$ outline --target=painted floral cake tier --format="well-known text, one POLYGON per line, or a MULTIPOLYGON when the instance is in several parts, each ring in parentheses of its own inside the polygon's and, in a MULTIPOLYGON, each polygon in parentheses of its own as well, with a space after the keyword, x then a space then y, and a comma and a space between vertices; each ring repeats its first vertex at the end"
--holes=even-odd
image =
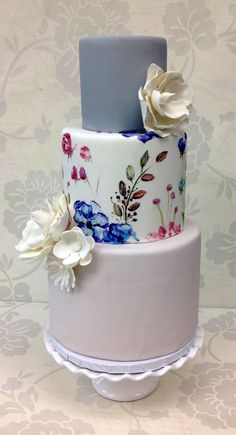
POLYGON ((158 134, 151 132, 98 133, 74 128, 65 128, 62 135, 63 167, 64 191, 73 210, 73 219, 86 235, 92 236, 96 242, 117 243, 133 243, 157 240, 172 236, 180 232, 184 224, 184 209, 186 166, 186 149, 187 139, 186 134, 161 138, 158 134))

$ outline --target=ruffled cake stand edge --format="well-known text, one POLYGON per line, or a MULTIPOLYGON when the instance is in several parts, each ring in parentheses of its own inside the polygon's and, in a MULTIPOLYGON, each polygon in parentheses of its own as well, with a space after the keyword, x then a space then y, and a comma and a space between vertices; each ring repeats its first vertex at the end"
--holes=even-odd
POLYGON ((132 401, 140 399, 149 395, 157 388, 160 378, 169 371, 179 369, 188 360, 194 358, 197 352, 201 348, 203 341, 203 329, 200 325, 196 331, 186 354, 177 359, 173 362, 165 364, 164 366, 155 370, 147 370, 140 373, 121 373, 117 374, 92 370, 87 368, 81 367, 69 361, 55 349, 55 345, 48 329, 45 330, 44 335, 44 339, 47 351, 51 354, 57 363, 64 366, 72 372, 78 374, 83 374, 92 380, 92 384, 97 393, 106 398, 117 401, 132 401))

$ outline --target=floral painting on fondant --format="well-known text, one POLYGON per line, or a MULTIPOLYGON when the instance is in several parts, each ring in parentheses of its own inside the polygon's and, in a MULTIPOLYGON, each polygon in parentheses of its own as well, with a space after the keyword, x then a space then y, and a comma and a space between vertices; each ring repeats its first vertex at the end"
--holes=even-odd
POLYGON ((68 132, 64 134, 62 138, 62 147, 63 153, 67 155, 68 157, 68 158, 72 156, 73 151, 72 140, 70 135, 68 132))
POLYGON ((157 208, 159 217, 158 218, 159 224, 156 230, 148 234, 147 237, 148 240, 159 240, 178 234, 181 230, 180 224, 176 224, 176 217, 178 212, 178 208, 175 204, 176 195, 171 184, 166 185, 167 199, 167 208, 165 213, 163 211, 160 198, 154 198, 152 202, 155 207, 157 208))
MULTIPOLYGON (((158 240, 172 236, 181 231, 184 220, 184 204, 187 138, 185 133, 175 140, 175 152, 170 156, 180 160, 179 172, 180 178, 176 183, 171 176, 172 183, 159 187, 159 168, 165 168, 165 162, 168 162, 168 156, 170 149, 166 148, 167 143, 163 141, 162 152, 158 143, 159 153, 155 154, 155 145, 157 138, 150 133, 146 133, 152 136, 150 140, 151 149, 147 140, 146 149, 134 163, 127 161, 126 166, 120 167, 121 177, 117 179, 118 171, 113 174, 117 181, 117 189, 110 193, 108 184, 104 191, 104 182, 108 174, 109 167, 106 166, 102 157, 96 153, 96 149, 92 146, 88 146, 88 141, 85 140, 86 145, 83 144, 83 139, 75 141, 72 147, 76 151, 72 159, 67 159, 65 164, 71 168, 70 172, 66 170, 67 177, 70 173, 70 178, 65 185, 66 192, 71 192, 71 183, 75 186, 73 193, 74 218, 75 222, 86 234, 90 234, 97 243, 132 243, 141 240, 158 240), (141 225, 145 215, 145 209, 152 210, 148 203, 154 206, 153 210, 163 209, 164 225, 160 218, 160 212, 150 212, 157 217, 157 225, 145 232, 140 232, 139 221, 141 225), (154 189, 150 186, 155 186, 157 196, 153 198, 154 189), (161 202, 158 207, 154 200, 158 200, 159 198, 161 202), (102 186, 100 194, 98 194, 99 182, 102 186), (94 176, 94 168, 97 172, 97 180, 94 176), (165 197, 163 190, 169 193, 169 196, 165 197), (167 216, 165 212, 166 207, 170 209, 167 216), (79 190, 77 195, 75 188, 79 190), (108 201, 110 199, 110 208, 108 201)), ((128 138, 136 135, 129 132, 128 138)))
POLYGON ((126 243, 130 238, 137 241, 137 237, 131 225, 127 224, 109 223, 108 217, 103 213, 99 204, 92 200, 89 205, 83 201, 76 201, 74 204, 75 213, 73 218, 75 222, 83 231, 85 235, 92 236, 96 242, 118 243, 121 244, 126 243))
MULTIPOLYGON (((115 197, 112 197, 111 200, 113 204, 113 211, 115 215, 118 219, 118 221, 122 221, 126 224, 130 222, 137 222, 138 218, 138 210, 141 205, 142 198, 148 193, 145 189, 145 184, 154 180, 155 178, 154 174, 150 171, 153 165, 146 167, 150 159, 148 150, 146 150, 140 159, 139 164, 139 171, 137 175, 134 168, 130 163, 126 168, 126 181, 120 180, 119 183, 119 191, 115 192, 115 197)), ((155 163, 163 162, 167 157, 168 151, 163 151, 157 155, 155 163)))
POLYGON ((133 130, 131 131, 127 131, 121 132, 122 136, 129 138, 134 136, 138 138, 138 140, 139 140, 145 144, 147 142, 151 140, 155 137, 157 138, 161 138, 161 136, 155 132, 153 131, 148 132, 146 131, 141 131, 133 130))
POLYGON ((187 139, 187 135, 185 132, 183 136, 178 141, 178 147, 180 155, 180 158, 182 162, 182 175, 179 181, 178 186, 179 194, 181 199, 182 205, 182 211, 181 215, 183 224, 184 224, 185 214, 184 212, 185 208, 185 197, 184 195, 186 187, 186 153, 187 139))

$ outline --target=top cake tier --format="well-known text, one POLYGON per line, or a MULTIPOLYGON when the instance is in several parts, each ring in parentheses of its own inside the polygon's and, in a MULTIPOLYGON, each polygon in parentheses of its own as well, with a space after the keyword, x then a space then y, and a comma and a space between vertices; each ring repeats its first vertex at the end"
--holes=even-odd
POLYGON ((103 37, 97 37, 81 38, 79 45, 82 121, 82 125, 84 129, 96 131, 115 132, 143 129, 143 124, 138 96, 138 89, 145 83, 148 66, 152 63, 158 64, 162 69, 166 71, 167 63, 167 46, 165 38, 138 36, 121 37, 113 36, 105 36, 103 37))

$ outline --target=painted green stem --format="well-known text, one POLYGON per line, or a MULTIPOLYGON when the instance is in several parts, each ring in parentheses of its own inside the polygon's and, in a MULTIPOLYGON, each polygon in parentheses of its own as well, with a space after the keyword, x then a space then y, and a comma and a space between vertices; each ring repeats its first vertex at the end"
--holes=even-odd
POLYGON ((130 192, 128 196, 127 201, 125 207, 125 215, 124 217, 126 225, 128 220, 127 212, 130 200, 135 188, 143 175, 150 169, 150 167, 148 168, 144 171, 142 171, 134 183, 130 192))
POLYGON ((158 208, 160 215, 161 223, 164 228, 165 226, 165 225, 162 211, 159 204, 158 203, 158 208))
POLYGON ((167 218, 169 216, 169 212, 170 198, 168 190, 167 193, 167 197, 168 195, 167 204, 167 218))

